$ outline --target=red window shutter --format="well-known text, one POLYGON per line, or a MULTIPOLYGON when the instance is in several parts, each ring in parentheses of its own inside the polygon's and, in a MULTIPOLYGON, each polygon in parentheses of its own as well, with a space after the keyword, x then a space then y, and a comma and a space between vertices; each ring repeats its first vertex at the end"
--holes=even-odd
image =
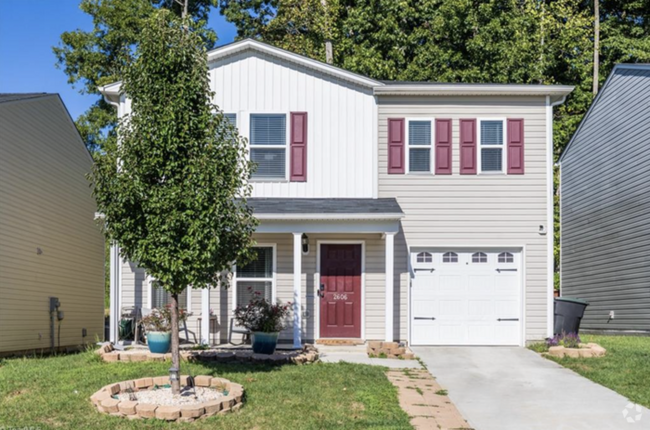
POLYGON ((307 112, 291 112, 291 119, 290 146, 290 181, 295 182, 306 182, 307 178, 307 112))
POLYGON ((508 165, 507 174, 524 174, 524 131, 523 129, 524 119, 507 119, 507 161, 508 165))
POLYGON ((405 174, 405 169, 405 122, 404 118, 388 118, 388 174, 405 174))
POLYGON ((460 119, 460 174, 465 175, 473 175, 477 174, 477 157, 476 126, 476 119, 460 119))
POLYGON ((452 123, 452 119, 436 119, 435 124, 435 174, 440 175, 448 175, 452 174, 452 123))

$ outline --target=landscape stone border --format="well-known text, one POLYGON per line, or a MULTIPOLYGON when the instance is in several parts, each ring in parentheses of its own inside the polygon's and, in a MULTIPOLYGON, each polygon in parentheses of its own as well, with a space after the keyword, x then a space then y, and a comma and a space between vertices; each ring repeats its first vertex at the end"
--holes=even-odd
MULTIPOLYGON (((188 361, 195 361, 225 363, 235 362, 244 363, 279 364, 303 364, 312 363, 319 360, 319 354, 316 348, 310 344, 305 344, 301 350, 289 350, 285 351, 279 350, 270 355, 253 353, 251 349, 221 349, 217 348, 205 350, 184 350, 180 352, 182 358, 188 361)), ((124 351, 115 350, 111 344, 104 344, 96 352, 105 362, 128 362, 161 361, 171 360, 171 353, 163 354, 152 353, 145 349, 136 349, 124 351)))
POLYGON ((377 357, 381 358, 383 354, 386 358, 397 359, 404 359, 411 360, 415 358, 415 354, 403 343, 393 342, 369 341, 367 344, 367 352, 370 357, 377 357))
MULTIPOLYGON (((194 420, 236 411, 243 406, 244 389, 242 385, 234 383, 226 379, 204 375, 194 376, 194 382, 197 387, 209 387, 229 392, 221 398, 191 405, 164 406, 127 400, 120 400, 113 397, 122 392, 136 393, 141 391, 152 390, 157 386, 163 386, 169 383, 169 376, 140 378, 107 385, 92 395, 90 399, 99 412, 116 416, 132 419, 155 418, 160 420, 189 422, 194 420)), ((189 375, 181 375, 181 386, 187 386, 189 375)))
POLYGON ((567 348, 563 346, 554 346, 549 348, 548 355, 560 358, 567 356, 573 358, 585 358, 600 357, 606 355, 606 349, 595 343, 589 343, 585 344, 580 344, 578 348, 567 348))

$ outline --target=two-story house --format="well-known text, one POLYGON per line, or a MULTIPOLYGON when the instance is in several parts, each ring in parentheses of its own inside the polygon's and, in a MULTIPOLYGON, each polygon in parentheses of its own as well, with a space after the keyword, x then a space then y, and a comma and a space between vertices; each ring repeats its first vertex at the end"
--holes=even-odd
MULTIPOLYGON (((249 202, 261 223, 255 233, 258 249, 256 262, 235 269, 233 288, 187 291, 181 302, 195 316, 189 321, 208 343, 208 318, 202 316, 216 316, 219 340, 225 341, 233 308, 248 301, 251 288, 269 298, 294 302, 295 318, 281 338, 298 346, 303 342, 329 338, 405 341, 414 345, 520 345, 552 334, 552 240, 553 236, 552 185, 552 109, 573 90, 566 86, 380 82, 249 39, 209 51, 209 71, 217 104, 249 141, 249 158, 259 166, 252 177, 253 195, 249 202)), ((113 341, 119 310, 125 306, 156 307, 169 299, 134 262, 122 261, 115 247, 111 259, 111 308, 113 341)), ((117 106, 119 115, 129 114, 129 102, 116 83, 101 89, 107 100, 117 106)))

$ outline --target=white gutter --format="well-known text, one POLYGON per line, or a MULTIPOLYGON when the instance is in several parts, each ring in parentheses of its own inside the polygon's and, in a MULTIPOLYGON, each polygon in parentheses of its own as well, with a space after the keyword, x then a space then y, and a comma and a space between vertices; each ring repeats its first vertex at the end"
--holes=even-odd
POLYGON ((443 96, 447 95, 452 96, 475 95, 484 96, 488 95, 521 96, 542 96, 565 97, 574 90, 574 86, 548 85, 541 85, 493 84, 491 85, 481 84, 389 84, 373 88, 374 95, 434 95, 443 96))

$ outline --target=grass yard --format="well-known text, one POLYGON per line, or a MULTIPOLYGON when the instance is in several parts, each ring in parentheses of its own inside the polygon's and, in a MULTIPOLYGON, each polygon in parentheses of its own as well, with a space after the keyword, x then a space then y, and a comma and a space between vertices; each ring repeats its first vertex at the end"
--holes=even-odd
POLYGON ((43 358, 4 359, 0 361, 0 427, 24 428, 107 429, 178 429, 328 429, 332 428, 359 429, 411 429, 408 416, 400 408, 397 398, 397 390, 384 375, 385 368, 350 364, 321 364, 274 367, 265 365, 215 364, 184 364, 184 373, 191 369, 192 374, 218 375, 243 385, 246 391, 244 407, 236 413, 212 417, 192 423, 177 423, 171 424, 156 420, 133 421, 101 414, 95 410, 88 397, 107 383, 142 377, 166 375, 170 364, 157 362, 129 363, 103 363, 91 352, 43 358))
MULTIPOLYGON (((650 337, 632 336, 615 336, 581 335, 581 340, 586 343, 594 341, 608 350, 604 357, 585 359, 547 357, 591 380, 615 391, 626 397, 635 403, 650 407, 650 350, 650 337)), ((539 352, 540 347, 530 347, 539 352)))

